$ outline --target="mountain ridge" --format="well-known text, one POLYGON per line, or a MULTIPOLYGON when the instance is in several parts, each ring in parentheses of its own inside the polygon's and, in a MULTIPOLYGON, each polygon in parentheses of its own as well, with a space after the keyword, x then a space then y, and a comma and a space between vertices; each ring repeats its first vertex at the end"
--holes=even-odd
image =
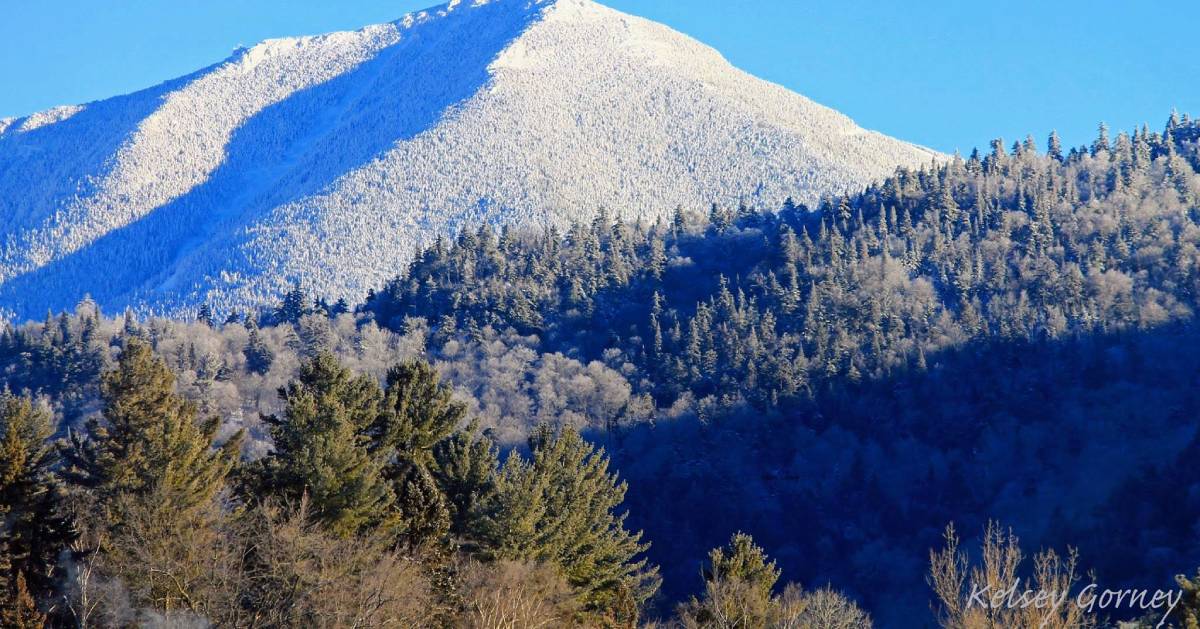
POLYGON ((418 246, 473 222, 560 226, 589 218, 602 205, 629 219, 660 217, 675 207, 743 202, 772 206, 789 195, 803 201, 854 190, 901 167, 937 159, 937 153, 861 129, 841 114, 734 68, 714 50, 663 26, 583 0, 493 1, 442 5, 389 23, 323 35, 267 40, 197 72, 135 93, 9 120, 0 132, 0 213, 11 218, 0 230, 0 307, 22 318, 69 306, 87 291, 108 310, 127 306, 170 314, 187 313, 203 302, 224 310, 266 303, 297 282, 326 297, 356 299, 400 270, 418 246))

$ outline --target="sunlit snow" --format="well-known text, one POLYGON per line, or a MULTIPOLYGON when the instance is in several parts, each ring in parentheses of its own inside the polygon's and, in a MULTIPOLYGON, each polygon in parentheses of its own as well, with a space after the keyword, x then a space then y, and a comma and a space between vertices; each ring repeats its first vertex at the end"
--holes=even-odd
POLYGON ((457 2, 359 31, 266 41, 196 73, 134 94, 0 122, 0 308, 27 318, 72 305, 88 292, 110 312, 129 305, 165 312, 186 311, 205 301, 220 310, 269 302, 295 281, 326 297, 356 300, 403 268, 417 246, 474 222, 566 225, 604 208, 629 218, 662 216, 678 206, 705 208, 711 203, 775 206, 788 196, 804 201, 852 190, 891 173, 897 165, 918 165, 937 157, 933 152, 864 130, 833 110, 731 67, 717 52, 663 26, 582 0, 457 2))

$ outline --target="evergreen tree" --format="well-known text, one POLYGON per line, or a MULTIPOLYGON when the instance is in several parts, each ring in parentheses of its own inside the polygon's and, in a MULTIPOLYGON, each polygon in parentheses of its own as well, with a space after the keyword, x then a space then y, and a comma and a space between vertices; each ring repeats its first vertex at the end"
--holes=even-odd
POLYGON ((447 537, 452 525, 451 506, 429 470, 421 466, 412 466, 402 476, 393 480, 396 512, 393 525, 405 544, 413 548, 424 548, 435 551, 444 551, 449 548, 447 537))
POLYGON ((307 298, 302 288, 297 285, 285 295, 275 314, 276 321, 296 324, 304 316, 312 312, 308 305, 307 298))
POLYGON ((497 476, 495 495, 485 507, 485 515, 480 524, 480 538, 489 556, 502 559, 545 561, 559 566, 589 612, 624 624, 636 621, 636 609, 659 588, 658 568, 648 567, 645 560, 635 558, 649 547, 640 542, 641 533, 631 533, 624 528, 625 514, 617 514, 627 487, 607 470, 608 460, 603 451, 594 450, 574 429, 566 428, 557 437, 544 425, 530 439, 531 461, 512 454, 497 476))
POLYGON ((247 369, 252 373, 264 375, 268 372, 275 358, 274 353, 264 341, 254 317, 248 317, 246 323, 248 334, 247 344, 243 351, 247 364, 247 369))
POLYGON ((447 500, 451 516, 450 532, 459 537, 471 535, 474 518, 480 505, 485 504, 491 499, 494 488, 494 475, 498 467, 498 455, 496 447, 488 437, 477 434, 477 424, 473 424, 465 430, 460 431, 437 445, 434 450, 434 463, 432 473, 447 500))
POLYGON ((278 391, 284 406, 282 415, 265 416, 262 420, 269 425, 275 449, 258 464, 257 481, 261 489, 297 503, 307 494, 313 516, 337 535, 349 536, 370 526, 394 525, 392 509, 395 497, 382 473, 385 462, 371 454, 367 432, 378 416, 382 394, 377 383, 367 376, 355 376, 330 354, 323 353, 301 366, 298 378, 278 391))
POLYGON ((735 533, 726 547, 712 550, 709 556, 710 561, 704 575, 706 581, 729 580, 745 582, 754 596, 768 600, 780 574, 773 561, 768 560, 762 548, 755 544, 752 537, 744 533, 735 533))
POLYGON ((57 453, 48 440, 52 433, 50 416, 46 410, 35 405, 27 398, 4 392, 0 397, 0 590, 7 586, 17 598, 29 579, 28 589, 38 598, 43 598, 50 593, 53 583, 53 572, 60 553, 72 539, 72 531, 61 509, 62 490, 52 471, 58 460, 57 453))
POLYGON ((433 462, 432 449, 440 442, 450 436, 466 417, 466 405, 453 399, 452 389, 441 383, 437 371, 425 361, 411 360, 389 369, 381 410, 371 429, 372 447, 376 452, 385 453, 393 462, 393 466, 405 467, 411 465, 427 467, 433 462))
POLYGON ((1096 139, 1093 143, 1091 149, 1091 154, 1095 156, 1102 152, 1108 152, 1110 148, 1109 130, 1107 124, 1102 122, 1098 128, 1098 134, 1096 139))
POLYGON ((466 415, 466 405, 453 399, 451 390, 441 383, 436 370, 424 361, 412 360, 392 368, 386 378, 386 387, 379 413, 370 430, 372 452, 385 463, 381 474, 392 483, 406 540, 411 545, 420 545, 442 538, 449 531, 451 507, 435 482, 430 468, 435 463, 434 448, 453 434, 466 415))
POLYGON ((214 316, 211 308, 206 302, 199 307, 197 317, 197 321, 211 328, 215 326, 214 316))
POLYGON ((116 369, 103 375, 101 389, 103 405, 101 417, 87 421, 85 435, 72 431, 64 451, 67 464, 64 476, 74 483, 90 490, 102 504, 109 504, 119 495, 156 492, 174 508, 185 509, 206 503, 220 490, 227 475, 237 460, 242 437, 240 433, 215 451, 212 445, 220 422, 215 416, 198 422, 196 405, 174 392, 175 377, 162 359, 155 357, 149 343, 133 337, 128 339, 116 369))
POLYGON ((741 628, 747 629, 770 626, 775 612, 772 591, 780 575, 774 563, 768 560, 763 550, 755 544, 750 536, 739 532, 734 535, 726 547, 712 550, 704 572, 705 594, 703 599, 693 598, 680 608, 680 615, 695 626, 741 628))
POLYGON ((1047 146, 1047 156, 1061 163, 1064 159, 1061 141, 1056 131, 1052 131, 1049 136, 1047 146))

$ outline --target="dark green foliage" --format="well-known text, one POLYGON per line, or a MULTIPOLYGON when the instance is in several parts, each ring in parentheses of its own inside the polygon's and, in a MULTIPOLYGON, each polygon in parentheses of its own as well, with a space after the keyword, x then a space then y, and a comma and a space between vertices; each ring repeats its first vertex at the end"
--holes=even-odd
POLYGON ((450 388, 442 384, 436 371, 425 361, 408 361, 389 370, 386 379, 386 389, 380 414, 371 430, 373 448, 377 451, 391 452, 394 463, 427 468, 433 461, 433 448, 452 434, 465 419, 466 405, 453 399, 450 388))
POLYGON ((0 371, 4 384, 14 391, 28 390, 51 397, 61 409, 66 420, 71 423, 82 416, 98 395, 99 374, 109 366, 108 344, 110 339, 101 334, 101 317, 94 303, 85 299, 71 315, 64 313, 57 317, 48 316, 40 325, 29 325, 18 328, 0 325, 0 371))
POLYGON ((259 329, 253 318, 248 318, 246 324, 248 335, 247 343, 243 352, 246 360, 247 369, 252 373, 262 375, 268 372, 275 358, 274 353, 263 340, 259 329))
POLYGON ((403 475, 393 481, 396 494, 396 506, 400 517, 399 531, 407 544, 414 547, 438 546, 446 539, 451 527, 451 516, 450 507, 445 496, 428 469, 415 465, 409 467, 403 475))
POLYGON ((104 405, 101 418, 89 420, 83 433, 72 431, 64 451, 66 459, 65 478, 87 489, 103 504, 110 504, 114 498, 124 494, 146 494, 153 491, 177 508, 184 509, 205 504, 221 489, 224 479, 237 459, 241 436, 229 439, 219 451, 211 448, 220 422, 215 416, 198 422, 196 404, 174 392, 175 378, 162 359, 155 357, 149 344, 132 337, 127 342, 116 368, 103 376, 100 390, 104 405))
MULTIPOLYGON (((504 530, 508 552, 492 556, 538 558, 562 569, 589 618, 609 625, 634 623, 657 584, 656 573, 632 558, 645 549, 616 513, 626 488, 606 471, 607 460, 572 431, 557 439, 544 430, 533 443, 534 459, 522 467, 528 482, 517 480, 514 466, 507 483, 500 482, 497 448, 471 424, 464 428, 466 410, 428 364, 411 360, 389 371, 385 390, 371 377, 356 375, 326 353, 302 365, 296 380, 279 391, 283 412, 266 418, 275 449, 248 471, 243 502, 220 499, 241 438, 213 450, 217 421, 197 422, 197 405, 175 392, 175 377, 147 339, 161 337, 159 324, 152 322, 137 336, 128 337, 116 368, 102 376, 102 412, 80 432, 71 431, 63 450, 80 537, 67 554, 68 530, 57 512, 58 491, 49 470, 57 452, 49 446, 49 415, 20 398, 6 396, 0 417, 0 497, 6 524, 0 561, 6 588, 0 592, 0 616, 8 626, 40 626, 39 600, 57 605, 53 622, 70 622, 84 608, 102 613, 87 624, 137 625, 158 617, 168 624, 201 617, 236 627, 267 615, 354 614, 381 606, 417 618, 439 618, 452 625, 465 610, 455 606, 455 565, 465 558, 450 541, 451 526, 460 539, 504 530), (537 521, 504 523, 496 505, 514 506, 525 499, 538 507, 537 521), (297 521, 273 519, 273 494, 300 507, 297 521), (47 567, 60 558, 68 562, 67 582, 50 584, 47 567), (45 585, 25 587, 26 574, 47 580, 45 585), (533 487, 534 493, 518 494, 516 484, 533 487), (510 487, 503 502, 494 488, 510 487), (286 582, 291 592, 269 590, 286 582), (328 584, 352 579, 343 589, 328 584)), ((188 342, 170 356, 191 371, 208 358, 188 342)), ((469 539, 472 552, 491 548, 469 539)))
POLYGON ((29 399, 4 392, 0 397, 0 591, 7 587, 16 597, 19 583, 40 598, 46 596, 53 588, 53 573, 59 555, 71 540, 72 532, 62 510, 62 488, 52 472, 58 460, 57 453, 48 440, 51 434, 51 418, 46 410, 33 404, 29 399))
POLYGON ((274 314, 274 321, 277 323, 298 323, 303 316, 313 313, 308 304, 308 298, 302 288, 296 286, 285 295, 279 307, 274 314))
POLYGON ((547 562, 560 567, 571 585, 578 589, 586 610, 604 616, 636 608, 659 589, 658 569, 647 567, 646 560, 636 558, 649 547, 640 542, 641 533, 631 533, 624 528, 625 515, 618 512, 627 487, 607 470, 608 460, 602 450, 597 451, 574 430, 566 427, 557 437, 543 425, 530 440, 531 460, 511 455, 496 477, 496 493, 482 506, 479 538, 489 554, 495 558, 547 562))
POLYGON ((332 356, 323 353, 301 367, 298 378, 278 392, 285 407, 282 415, 262 418, 271 427, 274 449, 259 465, 258 480, 261 489, 296 502, 307 495, 313 517, 340 535, 349 536, 369 526, 379 526, 391 517, 395 496, 382 475, 384 461, 370 453, 366 432, 376 419, 383 394, 376 382, 367 376, 355 376, 332 356))
POLYGON ((214 327, 215 323, 211 307, 206 303, 200 306, 197 315, 197 321, 209 327, 214 327))
POLYGON ((386 462, 381 473, 391 481, 396 496, 404 537, 410 544, 419 545, 444 539, 450 530, 452 505, 436 482, 431 468, 435 464, 434 447, 450 438, 464 420, 466 413, 465 405, 453 399, 451 390, 441 383, 437 372, 426 362, 413 360, 394 367, 387 374, 385 392, 378 417, 370 429, 371 449, 386 462))
POLYGON ((471 534, 472 519, 480 504, 489 500, 494 489, 494 474, 498 466, 498 456, 496 446, 485 436, 477 436, 477 426, 473 425, 438 444, 434 450, 434 462, 432 473, 445 494, 451 514, 451 532, 457 537, 465 537, 471 534))

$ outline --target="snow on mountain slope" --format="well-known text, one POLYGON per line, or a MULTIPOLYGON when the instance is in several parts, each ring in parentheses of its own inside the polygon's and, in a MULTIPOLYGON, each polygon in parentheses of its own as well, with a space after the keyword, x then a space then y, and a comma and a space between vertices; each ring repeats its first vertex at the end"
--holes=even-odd
POLYGON ((360 31, 264 42, 208 69, 131 95, 0 122, 0 308, 24 318, 71 305, 88 292, 109 311, 129 305, 170 313, 186 312, 205 301, 221 310, 263 303, 297 281, 327 297, 356 300, 402 269, 417 247, 471 222, 565 224, 589 217, 602 206, 630 218, 660 216, 679 206, 702 208, 713 202, 776 205, 789 195, 810 203, 822 195, 853 190, 902 166, 927 162, 938 154, 859 128, 845 116, 731 67, 717 52, 665 27, 582 0, 477 0, 453 3, 360 31))

